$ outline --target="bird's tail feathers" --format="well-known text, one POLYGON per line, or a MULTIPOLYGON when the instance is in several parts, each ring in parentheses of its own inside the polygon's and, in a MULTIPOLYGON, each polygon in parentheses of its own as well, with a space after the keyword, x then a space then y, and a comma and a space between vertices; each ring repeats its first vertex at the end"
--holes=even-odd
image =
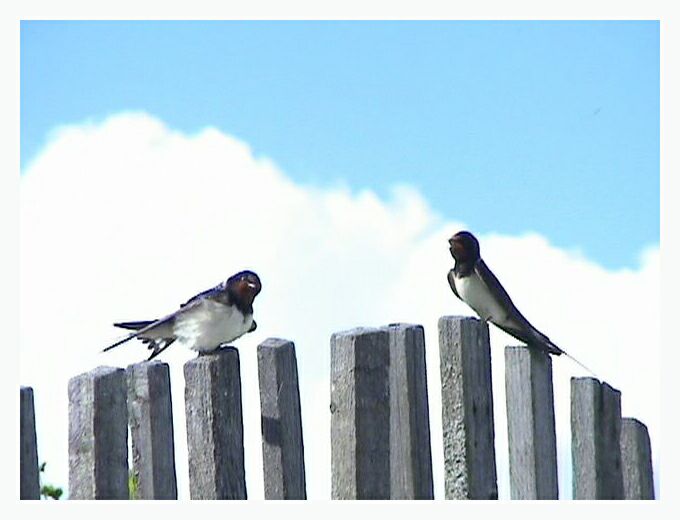
POLYGON ((550 354, 556 355, 558 356, 562 354, 566 354, 565 352, 556 345, 550 341, 549 340, 541 343, 541 348, 550 354))
POLYGON ((600 379, 594 372, 578 360, 562 349, 556 345, 546 337, 542 335, 538 336, 545 340, 540 343, 541 349, 546 351, 551 354, 558 355, 563 354, 585 370, 597 379, 600 379))
POLYGON ((594 377, 599 380, 602 381, 602 379, 597 376, 593 371, 578 360, 566 352, 566 351, 562 350, 562 353, 567 357, 573 361, 588 372, 594 377))
POLYGON ((139 330, 153 323, 156 320, 148 320, 146 321, 138 321, 124 322, 114 323, 113 325, 116 327, 122 328, 130 330, 139 330))
POLYGON ((114 326, 122 328, 134 330, 135 331, 102 350, 103 353, 114 348, 155 328, 171 319, 174 315, 169 315, 162 319, 154 321, 124 322, 115 323, 114 326))
POLYGON ((525 339, 528 345, 532 345, 540 350, 553 355, 560 355, 565 352, 557 346, 546 336, 533 327, 527 322, 529 334, 525 339))
POLYGON ((103 349, 102 352, 106 352, 138 336, 141 333, 138 331, 133 333, 132 333, 121 339, 109 346, 103 349))

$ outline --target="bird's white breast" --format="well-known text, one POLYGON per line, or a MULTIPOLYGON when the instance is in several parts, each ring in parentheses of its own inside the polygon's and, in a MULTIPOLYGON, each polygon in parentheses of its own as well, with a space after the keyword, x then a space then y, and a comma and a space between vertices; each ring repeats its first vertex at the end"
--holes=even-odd
POLYGON ((202 302, 178 317, 174 326, 174 332, 178 339, 194 350, 201 352, 214 350, 222 344, 230 342, 246 333, 251 327, 253 321, 252 314, 246 317, 236 307, 209 300, 203 300, 202 302))
POLYGON ((455 283, 456 289, 462 300, 476 312, 483 320, 499 323, 506 321, 507 313, 496 300, 488 288, 482 281, 474 271, 471 275, 463 277, 455 276, 455 283))

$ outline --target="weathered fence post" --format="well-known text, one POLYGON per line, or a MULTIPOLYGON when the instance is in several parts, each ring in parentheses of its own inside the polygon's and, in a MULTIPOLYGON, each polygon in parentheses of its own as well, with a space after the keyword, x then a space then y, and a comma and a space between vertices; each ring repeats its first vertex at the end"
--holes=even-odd
POLYGON ((128 499, 128 453, 127 440, 128 428, 127 405, 127 390, 125 370, 111 367, 99 367, 91 371, 72 378, 68 385, 69 407, 69 491, 71 499, 128 499))
POLYGON ((389 373, 390 385, 390 443, 391 499, 433 499, 433 486, 426 368, 424 330, 421 325, 393 324, 385 328, 389 334, 390 347, 389 373))
POLYGON ((494 442, 493 400, 491 381, 491 360, 488 327, 485 322, 469 317, 444 316, 439 319, 440 366, 442 387, 442 411, 445 475, 445 499, 498 499, 494 442))
POLYGON ((21 386, 20 389, 20 500, 40 500, 39 471, 36 434, 33 388, 21 386))
POLYGON ((245 478, 240 368, 238 351, 233 347, 224 347, 212 353, 200 355, 184 364, 186 421, 188 446, 190 493, 192 499, 247 499, 245 478))
POLYGON ((552 373, 552 363, 549 355, 540 351, 522 346, 507 346, 505 350, 505 374, 509 459, 511 494, 512 499, 534 500, 539 499, 558 499, 558 491, 556 441, 552 373))
POLYGON ((623 480, 621 464, 621 448, 620 444, 621 418, 620 392, 607 384, 589 377, 571 379, 571 414, 573 481, 573 499, 623 499, 623 480))
POLYGON ((654 492, 652 461, 650 440, 647 428, 643 423, 633 418, 623 418, 621 432, 621 452, 623 472, 624 498, 630 500, 654 500, 654 492))
POLYGON ((390 499, 390 415, 389 336, 386 330, 358 328, 346 332, 334 333, 331 338, 331 423, 332 499, 390 499))
POLYGON ((283 339, 269 338, 258 346, 257 350, 261 414, 264 484, 265 499, 306 499, 305 473, 300 401, 297 366, 294 343, 283 339))
POLYGON ((133 462, 133 472, 137 482, 135 499, 177 499, 172 408, 170 386, 169 366, 159 361, 151 361, 129 365, 127 369, 128 389, 128 410, 133 462))

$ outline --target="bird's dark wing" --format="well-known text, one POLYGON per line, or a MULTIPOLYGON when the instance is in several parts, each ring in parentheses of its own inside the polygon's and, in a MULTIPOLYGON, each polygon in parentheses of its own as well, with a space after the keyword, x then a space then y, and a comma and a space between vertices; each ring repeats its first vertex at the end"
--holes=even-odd
POLYGON ((454 269, 451 269, 448 273, 447 277, 448 281, 449 284, 453 292, 458 298, 462 300, 462 299, 458 293, 456 288, 455 283, 454 269))
MULTIPOLYGON (((153 330, 154 329, 160 326, 168 323, 175 319, 178 314, 185 312, 188 310, 187 306, 193 306, 199 303, 201 301, 192 299, 176 311, 160 319, 150 322, 148 322, 149 324, 138 329, 124 338, 105 348, 103 352, 110 350, 128 341, 153 330)), ((114 325, 124 328, 129 328, 124 326, 126 325, 138 324, 140 322, 128 322, 124 323, 119 323, 114 325)))
POLYGON ((531 334, 531 327, 523 327, 515 321, 500 323, 493 322, 496 326, 508 334, 514 337, 527 344, 527 345, 536 343, 536 339, 531 334))
POLYGON ((493 273, 480 258, 475 265, 475 271, 483 282, 492 293, 496 297, 508 314, 508 319, 501 323, 494 322, 494 324, 512 336, 524 342, 528 345, 536 346, 551 353, 558 355, 562 353, 561 349, 552 343, 550 339, 535 328, 522 314, 516 307, 506 291, 493 273))
POLYGON ((476 273, 492 294, 506 311, 509 319, 505 325, 495 324, 510 334, 526 342, 530 342, 530 336, 527 334, 529 329, 533 328, 526 318, 521 314, 500 282, 481 258, 476 263, 474 269, 476 273))
POLYGON ((206 298, 210 299, 214 299, 224 303, 224 299, 226 295, 225 285, 221 283, 216 286, 201 292, 192 297, 180 306, 180 309, 190 304, 201 300, 206 298))
MULTIPOLYGON (((178 310, 156 321, 136 322, 123 322, 114 324, 114 326, 129 329, 137 329, 133 333, 105 348, 103 352, 110 350, 132 339, 151 331, 157 327, 171 321, 179 314, 187 311, 189 307, 196 305, 205 298, 217 300, 223 303, 227 303, 228 295, 225 289, 225 284, 221 284, 201 292, 192 297, 180 306, 178 310)), ((150 359, 169 346, 175 338, 157 338, 159 342, 165 342, 161 349, 161 343, 156 343, 154 339, 147 338, 144 343, 149 343, 149 348, 155 350, 150 359)))
POLYGON ((556 345, 546 336, 539 331, 522 317, 526 325, 523 326, 515 320, 509 323, 493 323, 498 327, 510 335, 524 342, 529 346, 535 347, 550 354, 559 355, 565 352, 556 345))
POLYGON ((505 309, 511 314, 513 310, 518 313, 518 312, 508 294, 494 274, 487 266, 481 258, 475 263, 474 270, 484 284, 486 285, 490 292, 502 306, 505 309))
POLYGON ((493 323, 498 327, 510 335, 522 341, 528 345, 550 354, 559 355, 565 352, 557 346, 546 336, 529 324, 528 327, 517 326, 516 322, 513 321, 511 324, 507 324, 493 323))

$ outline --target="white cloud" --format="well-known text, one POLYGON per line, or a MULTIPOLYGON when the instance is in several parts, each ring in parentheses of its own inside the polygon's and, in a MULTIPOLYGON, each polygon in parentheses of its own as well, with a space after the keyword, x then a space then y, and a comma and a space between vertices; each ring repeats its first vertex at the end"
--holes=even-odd
MULTIPOLYGON (((163 123, 145 114, 121 114, 101 122, 62 127, 31 165, 21 180, 21 315, 20 382, 35 388, 40 459, 48 461, 47 481, 67 485, 67 379, 101 364, 122 366, 142 360, 148 354, 140 344, 130 343, 105 355, 98 352, 118 335, 112 321, 151 318, 170 312, 189 297, 245 267, 257 271, 264 287, 255 304, 257 331, 235 342, 241 353, 248 489, 251 498, 262 498, 259 404, 255 345, 271 336, 292 339, 296 345, 300 376, 308 492, 310 498, 330 497, 329 339, 332 332, 363 325, 376 326, 398 321, 424 324, 426 333, 435 493, 443 498, 439 364, 436 323, 441 314, 471 314, 449 291, 445 275, 452 263, 445 239, 463 225, 438 218, 419 193, 406 186, 395 187, 388 201, 369 191, 355 193, 343 187, 323 188, 295 184, 269 160, 255 157, 246 144, 211 128, 190 136, 168 129, 163 123)), ((642 253, 639 269, 607 271, 575 251, 562 251, 537 234, 518 236, 480 235, 482 254, 524 313, 553 340, 622 392, 623 414, 644 420, 650 430, 655 463, 660 459, 660 390, 659 249, 653 246, 642 253)), ((569 376, 584 373, 566 358, 554 360, 561 490, 569 497, 569 376)), ((517 341, 491 328, 500 495, 508 497, 506 436, 504 417, 503 346, 517 341)), ((182 364, 194 354, 174 346, 161 358, 171 364, 180 496, 188 496, 182 364)))

